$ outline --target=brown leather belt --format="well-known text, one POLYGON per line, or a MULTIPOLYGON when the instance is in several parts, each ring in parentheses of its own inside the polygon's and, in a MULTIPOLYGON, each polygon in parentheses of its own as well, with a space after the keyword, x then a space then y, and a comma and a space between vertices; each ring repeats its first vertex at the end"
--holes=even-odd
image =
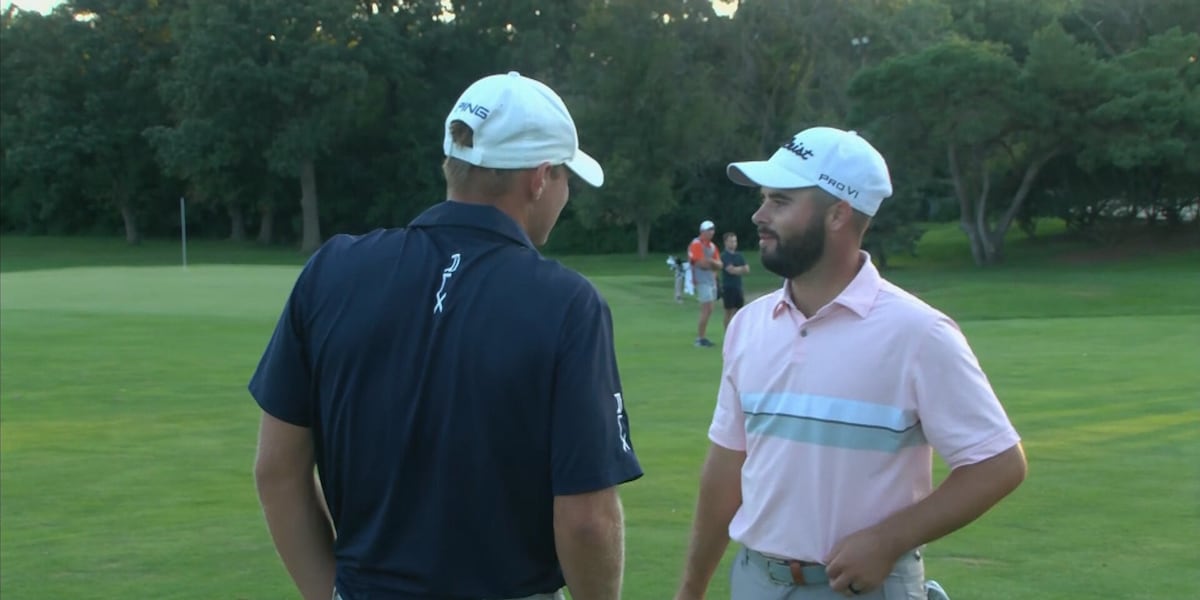
POLYGON ((824 565, 819 563, 769 557, 757 551, 747 548, 746 553, 748 561, 755 564, 766 571, 770 579, 778 583, 806 586, 828 583, 829 579, 824 565))

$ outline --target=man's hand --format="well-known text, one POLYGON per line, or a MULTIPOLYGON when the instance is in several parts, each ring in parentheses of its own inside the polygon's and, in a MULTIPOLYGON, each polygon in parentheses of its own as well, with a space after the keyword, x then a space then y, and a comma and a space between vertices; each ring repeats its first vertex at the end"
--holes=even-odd
POLYGON ((848 595, 854 595, 876 589, 880 586, 891 572, 903 551, 892 547, 887 539, 870 529, 865 529, 845 537, 835 545, 826 562, 830 586, 834 591, 848 595), (849 590, 852 584, 855 591, 849 590))
POLYGON ((931 494, 915 504, 891 515, 878 524, 850 535, 838 542, 825 561, 832 589, 849 595, 851 584, 859 593, 878 587, 903 553, 940 538, 975 520, 1018 486, 1025 477, 1027 465, 1022 447, 1018 444, 981 462, 955 468, 931 494))

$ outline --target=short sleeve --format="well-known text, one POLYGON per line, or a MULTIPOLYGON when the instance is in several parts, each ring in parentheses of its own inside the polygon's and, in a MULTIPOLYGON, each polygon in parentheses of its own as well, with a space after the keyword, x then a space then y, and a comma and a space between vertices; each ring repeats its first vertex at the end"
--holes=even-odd
POLYGON ((695 239, 690 244, 688 253, 690 262, 694 264, 704 258, 704 249, 699 239, 695 239))
POLYGON ((715 410, 709 430, 709 439, 714 443, 730 450, 746 451, 745 415, 741 403, 734 365, 735 361, 730 361, 730 348, 737 343, 739 327, 735 316, 735 322, 731 322, 724 344, 723 353, 723 365, 715 410))
POLYGON ((633 447, 629 418, 620 382, 613 341, 612 319, 608 306, 593 288, 589 287, 571 302, 560 337, 557 354, 551 424, 551 468, 552 490, 555 495, 577 494, 600 490, 636 479, 643 473, 633 447))
POLYGON ((311 260, 298 278, 286 302, 269 342, 249 383, 248 389, 262 409, 276 418, 294 425, 305 427, 311 426, 314 398, 312 366, 309 355, 305 326, 305 310, 307 283, 312 265, 311 260))
POLYGON ((967 341, 957 326, 947 318, 940 318, 919 344, 909 374, 924 434, 936 452, 953 468, 976 463, 996 455, 1016 445, 1020 439, 967 341))

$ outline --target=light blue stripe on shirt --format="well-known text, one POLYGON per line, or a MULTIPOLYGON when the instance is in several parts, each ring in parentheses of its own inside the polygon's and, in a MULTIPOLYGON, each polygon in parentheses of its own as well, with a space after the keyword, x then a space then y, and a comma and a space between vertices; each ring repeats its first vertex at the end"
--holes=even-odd
POLYGON ((741 395, 742 408, 745 414, 747 433, 781 438, 832 447, 892 452, 926 443, 915 412, 861 401, 806 394, 767 393, 741 395))

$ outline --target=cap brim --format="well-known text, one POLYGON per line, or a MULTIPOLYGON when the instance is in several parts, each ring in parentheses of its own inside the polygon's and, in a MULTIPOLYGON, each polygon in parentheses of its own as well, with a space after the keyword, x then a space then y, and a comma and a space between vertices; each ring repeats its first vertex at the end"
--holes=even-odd
POLYGON ((727 175, 734 183, 744 186, 754 186, 781 189, 793 189, 816 186, 816 183, 774 164, 769 161, 748 161, 744 162, 730 163, 727 168, 727 175))
POLYGON ((601 165, 593 158, 582 150, 577 150, 574 157, 565 163, 568 168, 587 183, 594 187, 602 187, 604 180, 604 174, 601 165))

